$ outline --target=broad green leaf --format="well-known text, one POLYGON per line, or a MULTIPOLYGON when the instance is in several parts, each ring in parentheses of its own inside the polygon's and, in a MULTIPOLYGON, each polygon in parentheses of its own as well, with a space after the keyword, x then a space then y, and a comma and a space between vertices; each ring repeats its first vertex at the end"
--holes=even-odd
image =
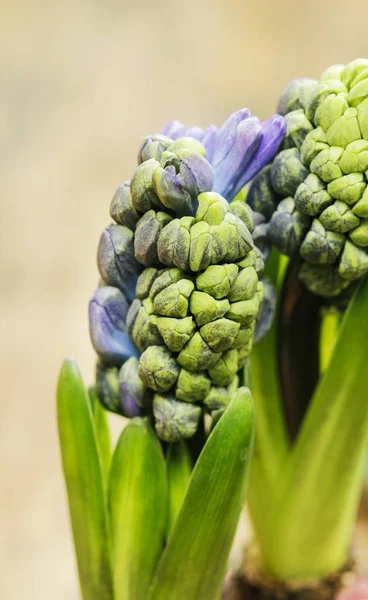
POLYGON ((184 500, 168 542, 160 561, 149 599, 154 600, 166 600, 171 597, 177 600, 187 600, 191 599, 212 600, 219 598, 226 570, 228 558, 245 495, 247 473, 252 449, 254 433, 254 414, 252 398, 248 389, 240 388, 233 398, 224 414, 210 435, 194 468, 184 500))
POLYGON ((357 293, 344 317, 333 353, 328 366, 316 390, 292 455, 290 467, 286 474, 282 493, 274 511, 274 517, 269 530, 270 537, 265 558, 269 571, 282 578, 322 577, 336 571, 343 566, 347 558, 359 500, 362 488, 365 455, 368 439, 367 374, 366 367, 368 352, 368 277, 361 284, 357 293))
POLYGON ((111 439, 107 415, 107 412, 98 400, 95 388, 91 386, 88 391, 92 407, 95 422, 95 426, 103 470, 106 485, 107 485, 112 455, 111 444, 111 439))
POLYGON ((167 488, 165 460, 159 443, 147 420, 137 418, 130 421, 122 432, 112 459, 109 482, 109 500, 113 539, 113 564, 115 600, 146 600, 151 579, 163 547, 167 524, 167 488))
POLYGON ((168 532, 170 532, 172 528, 183 501, 191 474, 192 468, 190 454, 184 441, 170 444, 167 455, 168 496, 169 500, 168 532))
POLYGON ((84 600, 113 600, 113 592, 110 557, 110 540, 104 483, 91 406, 76 362, 72 359, 67 359, 63 364, 59 377, 57 393, 57 411, 59 435, 62 461, 66 485, 82 595, 84 600))

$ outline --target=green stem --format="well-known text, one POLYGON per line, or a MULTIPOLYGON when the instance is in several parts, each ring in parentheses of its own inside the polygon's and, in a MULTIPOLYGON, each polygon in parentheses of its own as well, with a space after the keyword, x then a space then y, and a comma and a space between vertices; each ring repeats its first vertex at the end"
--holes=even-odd
POLYGON ((266 568, 275 576, 284 579, 323 577, 339 569, 346 562, 362 486, 365 452, 368 439, 368 419, 366 385, 366 357, 368 350, 368 278, 361 285, 344 318, 330 364, 318 386, 294 448, 288 468, 280 485, 283 491, 274 502, 273 518, 269 522, 269 540, 262 553, 266 568))
MULTIPOLYGON (((254 399, 257 421, 254 451, 251 467, 248 494, 248 504, 258 543, 261 548, 267 544, 268 536, 268 528, 267 523, 271 508, 272 499, 278 485, 279 473, 283 470, 288 453, 289 444, 283 412, 279 381, 277 354, 277 319, 265 338, 253 348, 251 359, 251 388, 254 399)), ((267 274, 276 286, 283 266, 279 254, 273 251, 267 265, 267 274)))

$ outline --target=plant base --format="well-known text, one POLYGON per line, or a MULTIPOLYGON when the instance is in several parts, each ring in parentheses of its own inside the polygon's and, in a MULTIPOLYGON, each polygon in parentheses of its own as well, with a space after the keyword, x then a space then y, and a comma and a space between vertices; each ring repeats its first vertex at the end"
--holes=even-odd
POLYGON ((222 600, 335 600, 338 592, 346 586, 351 585, 356 576, 353 570, 353 563, 352 561, 339 571, 323 579, 319 580, 285 582, 264 574, 256 565, 256 561, 251 559, 251 552, 247 551, 245 566, 237 573, 233 574, 232 578, 227 581, 223 593, 222 600))

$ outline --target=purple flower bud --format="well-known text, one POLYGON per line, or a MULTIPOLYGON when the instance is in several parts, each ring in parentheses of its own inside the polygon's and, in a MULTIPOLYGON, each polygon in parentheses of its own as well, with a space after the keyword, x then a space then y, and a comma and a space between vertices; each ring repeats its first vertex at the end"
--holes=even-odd
POLYGON ((262 140, 253 159, 249 164, 247 169, 241 174, 234 188, 235 194, 247 183, 255 177, 260 171, 264 167, 274 158, 283 139, 286 133, 286 122, 283 116, 278 115, 274 115, 269 119, 261 124, 262 134, 262 140))
POLYGON ((162 129, 160 133, 163 135, 170 137, 173 141, 179 138, 184 136, 186 131, 185 127, 180 121, 174 120, 169 122, 162 128, 162 129))
POLYGON ((261 126, 258 119, 254 117, 248 117, 236 125, 235 136, 232 128, 228 136, 223 138, 222 149, 229 149, 229 141, 231 138, 231 146, 227 153, 224 152, 220 161, 219 160, 220 154, 218 148, 220 142, 221 132, 220 129, 219 139, 215 151, 214 161, 215 175, 213 191, 220 193, 229 201, 235 196, 242 186, 238 181, 249 166, 262 140, 262 133, 261 126))
POLYGON ((215 168, 219 165, 232 149, 232 147, 236 140, 237 136, 237 128, 240 123, 251 116, 250 110, 244 108, 235 112, 227 119, 218 132, 217 141, 212 163, 215 168))
POLYGON ((203 129, 198 126, 193 127, 186 130, 185 135, 186 137, 190 137, 202 142, 204 136, 204 132, 203 129))
POLYGON ((163 163, 163 167, 156 170, 153 176, 153 184, 156 192, 160 200, 165 207, 174 211, 177 216, 194 215, 198 205, 198 197, 202 192, 206 192, 212 190, 213 178, 213 169, 207 160, 197 151, 184 148, 173 153, 167 152, 162 156, 167 158, 163 163))
POLYGON ((114 224, 107 227, 103 232, 100 239, 97 259, 99 271, 102 278, 106 284, 119 288, 130 302, 134 299, 136 282, 141 268, 137 262, 134 255, 134 234, 130 229, 124 226, 114 224))
POLYGON ((97 288, 89 304, 89 324, 92 343, 98 355, 107 363, 121 365, 131 356, 138 356, 139 354, 137 350, 131 341, 126 331, 125 321, 128 310, 128 303, 120 290, 114 287, 108 286, 97 288))
POLYGON ((212 165, 216 145, 219 133, 218 128, 214 125, 210 125, 206 130, 203 138, 201 141, 206 150, 206 158, 212 165))

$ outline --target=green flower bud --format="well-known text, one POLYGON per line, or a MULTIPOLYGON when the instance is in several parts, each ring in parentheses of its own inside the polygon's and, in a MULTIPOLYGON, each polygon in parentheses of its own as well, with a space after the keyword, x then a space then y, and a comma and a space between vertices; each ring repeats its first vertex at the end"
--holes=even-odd
POLYGON ((231 348, 236 338, 240 328, 240 324, 226 318, 222 318, 215 321, 208 323, 200 328, 200 334, 212 350, 216 352, 222 352, 231 348))
POLYGON ((312 92, 309 98, 308 103, 306 110, 306 115, 308 119, 312 122, 314 122, 315 114, 318 107, 324 100, 332 94, 337 95, 341 93, 347 93, 347 89, 340 79, 328 79, 319 82, 312 92))
POLYGON ((155 212, 154 210, 150 210, 144 214, 137 224, 134 239, 134 248, 135 256, 138 262, 146 266, 156 265, 158 261, 157 250, 157 241, 162 230, 172 219, 166 212, 155 212))
POLYGON ((231 202, 229 206, 230 212, 238 218, 243 221, 250 233, 252 233, 254 229, 255 225, 254 220, 254 214, 252 209, 248 203, 247 205, 244 201, 236 200, 231 202))
POLYGON ((164 317, 158 317, 156 321, 157 327, 163 339, 166 346, 173 352, 180 352, 191 338, 193 336, 196 326, 193 317, 189 316, 182 318, 177 318, 179 319, 164 317))
POLYGON ((262 214, 268 220, 270 219, 277 206, 279 199, 271 184, 271 165, 268 165, 255 177, 250 186, 247 197, 247 202, 252 209, 257 212, 262 214))
POLYGON ((198 198, 198 208, 196 214, 196 222, 202 221, 205 222, 209 225, 220 225, 229 211, 229 203, 219 194, 214 192, 202 193, 198 198))
POLYGON ((181 366, 190 371, 197 371, 211 369, 219 360, 222 354, 214 352, 202 337, 199 331, 197 330, 178 356, 177 361, 181 366))
POLYGON ((351 174, 364 173, 368 170, 368 141, 360 139, 349 144, 343 152, 339 165, 343 173, 351 174))
POLYGON ((348 65, 343 67, 341 74, 341 79, 345 86, 349 89, 359 82, 362 78, 365 79, 368 68, 368 59, 358 59, 351 61, 348 65))
POLYGON ((178 318, 187 316, 189 302, 188 300, 194 288, 194 285, 192 281, 188 279, 182 279, 177 282, 170 285, 158 293, 154 298, 153 304, 155 313, 164 316, 178 318))
POLYGON ((325 150, 323 150, 311 161, 310 168, 313 173, 317 175, 324 181, 328 183, 342 176, 342 172, 339 166, 339 162, 343 152, 342 148, 336 146, 332 146, 325 150))
POLYGON ((348 175, 343 176, 336 180, 328 184, 327 188, 332 197, 342 201, 350 205, 355 204, 362 196, 366 186, 362 173, 353 173, 348 175))
POLYGON ((326 134, 327 143, 331 146, 337 146, 345 148, 354 141, 361 139, 360 130, 357 118, 357 108, 347 108, 344 113, 331 124, 326 134))
MULTIPOLYGON (((185 150, 191 152, 195 152, 199 154, 203 157, 206 157, 206 152, 205 148, 202 143, 198 140, 194 138, 186 136, 183 136, 171 142, 171 143, 167 150, 172 154, 176 154, 182 150, 185 150)), ((165 161, 165 157, 163 157, 163 161, 165 161)))
POLYGON ((127 181, 118 187, 111 202, 110 209, 110 214, 116 223, 127 227, 133 231, 140 217, 133 204, 130 189, 130 181, 127 181))
POLYGON ((252 299, 231 303, 229 309, 226 314, 226 317, 235 321, 243 325, 251 325, 255 319, 258 313, 260 304, 259 298, 256 294, 252 299))
POLYGON ((318 177, 310 172, 304 182, 299 185, 295 194, 295 208, 300 212, 306 215, 315 216, 319 214, 334 201, 326 189, 326 184, 318 177))
POLYGON ((368 77, 356 83, 350 90, 348 97, 349 104, 353 107, 356 107, 368 97, 368 77))
POLYGON ((205 372, 193 372, 182 368, 178 377, 176 391, 175 395, 178 400, 182 400, 186 402, 200 402, 206 397, 210 390, 211 386, 211 382, 205 372))
POLYGON ((345 242, 345 235, 331 231, 327 231, 319 220, 314 219, 312 224, 300 248, 300 254, 304 259, 313 264, 332 264, 336 261, 342 250, 345 242))
POLYGON ((157 325, 157 316, 153 314, 153 310, 152 301, 148 298, 142 301, 143 302, 135 319, 131 335, 135 345, 142 353, 148 346, 155 345, 162 345, 163 341, 159 332, 157 325))
POLYGON ((136 169, 131 182, 131 196, 133 204, 136 210, 143 214, 148 211, 153 207, 158 207, 164 210, 166 209, 160 202, 153 186, 152 179, 154 172, 160 167, 160 163, 156 159, 152 158, 144 162, 136 169))
POLYGON ((155 391, 162 392, 169 391, 175 384, 179 374, 180 369, 178 364, 171 352, 165 346, 150 346, 140 355, 139 367, 138 372, 140 377, 146 386, 155 391))
POLYGON ((278 114, 285 115, 292 111, 300 109, 306 109, 311 94, 316 87, 318 82, 315 80, 307 78, 301 78, 299 79, 295 79, 286 87, 281 95, 278 106, 278 114))
POLYGON ((212 413, 212 411, 217 411, 223 409, 225 409, 229 402, 231 397, 226 387, 218 387, 212 386, 209 392, 204 401, 204 404, 208 410, 212 413))
POLYGON ((241 325, 237 335, 233 344, 233 348, 239 349, 244 346, 248 346, 250 341, 252 342, 254 334, 255 326, 254 322, 250 325, 241 325))
POLYGON ((195 221, 193 217, 183 217, 180 219, 174 219, 164 228, 159 237, 157 247, 158 253, 158 257, 161 263, 170 267, 176 266, 188 272, 189 270, 190 236, 191 227, 195 221))
POLYGON ((254 295, 256 291, 258 282, 258 277, 255 268, 252 266, 241 269, 232 286, 228 295, 229 302, 234 302, 251 299, 254 295))
POLYGON ((194 291, 190 298, 190 312, 194 317, 198 326, 204 325, 219 318, 223 317, 230 307, 230 303, 227 299, 219 300, 214 299, 212 296, 203 292, 194 291))
POLYGON ((237 276, 239 269, 235 264, 225 264, 223 265, 211 265, 202 273, 196 277, 196 288, 201 291, 211 295, 214 299, 220 299, 227 296, 237 276))
POLYGON ((355 205, 352 209, 352 211, 356 216, 366 218, 368 217, 368 188, 366 188, 360 200, 355 205))
POLYGON ((362 277, 368 273, 368 253, 362 248, 358 247, 350 241, 346 241, 339 265, 338 271, 341 277, 349 281, 353 281, 362 277))
POLYGON ((142 143, 138 153, 138 164, 140 164, 151 159, 155 159, 156 161, 160 161, 162 155, 165 150, 173 143, 171 138, 161 134, 155 134, 157 135, 149 136, 145 137, 142 143))
POLYGON ((326 297, 337 297, 342 291, 348 287, 349 282, 341 277, 333 266, 329 265, 315 265, 303 261, 299 274, 299 277, 310 291, 316 294, 326 297))
POLYGON ((308 171, 301 162, 300 153, 296 147, 281 151, 276 157, 271 168, 271 179, 272 185, 276 193, 285 196, 294 195, 298 186, 308 176, 308 171))
POLYGON ((215 384, 217 386, 225 386, 229 385, 236 374, 238 370, 238 350, 232 349, 223 353, 221 357, 213 367, 208 369, 209 374, 211 379, 215 384))
POLYGON ((319 218, 322 225, 328 230, 340 233, 345 233, 358 226, 361 220, 355 215, 348 205, 338 200, 331 206, 330 206, 323 211, 319 218))
POLYGON ((176 283, 182 279, 186 278, 185 272, 177 268, 171 269, 165 269, 159 272, 149 291, 149 295, 153 300, 157 294, 165 289, 172 284, 176 283))
POLYGON ((156 279, 159 275, 159 271, 155 268, 151 267, 145 269, 140 275, 137 280, 136 293, 137 298, 142 299, 142 300, 148 297, 153 284, 156 279))
POLYGON ((125 293, 130 286, 130 281, 136 279, 139 267, 134 255, 133 232, 125 226, 112 224, 104 230, 99 242, 97 259, 99 271, 102 278, 107 285, 117 287, 125 293))
POLYGON ((312 130, 306 137, 302 145, 301 150, 301 159, 304 165, 309 166, 314 159, 320 152, 329 148, 327 142, 326 135, 322 127, 319 126, 312 130))
POLYGON ((346 94, 342 93, 337 95, 333 94, 327 96, 323 102, 318 107, 316 111, 314 121, 316 125, 321 127, 326 133, 337 119, 341 117, 349 107, 346 94))
POLYGON ((277 210, 272 217, 269 229, 269 237, 271 242, 281 251, 291 257, 296 254, 309 228, 311 221, 309 217, 296 210, 293 198, 287 198, 278 205, 277 210))
POLYGON ((173 442, 192 437, 197 429, 201 413, 201 408, 197 405, 179 401, 175 399, 170 395, 155 394, 153 404, 153 411, 155 419, 155 428, 158 435, 161 439, 167 442, 173 442))
POLYGON ((313 128, 313 126, 305 115, 303 109, 288 112, 285 116, 287 127, 287 132, 283 142, 283 149, 286 149, 296 147, 299 151, 306 136, 313 128))
POLYGON ((350 239, 357 245, 363 247, 368 247, 368 219, 364 219, 359 226, 352 231, 349 235, 350 239))
POLYGON ((119 368, 115 366, 108 366, 98 360, 96 367, 96 392, 99 399, 103 406, 108 410, 115 413, 121 414, 122 412, 120 400, 119 368))

